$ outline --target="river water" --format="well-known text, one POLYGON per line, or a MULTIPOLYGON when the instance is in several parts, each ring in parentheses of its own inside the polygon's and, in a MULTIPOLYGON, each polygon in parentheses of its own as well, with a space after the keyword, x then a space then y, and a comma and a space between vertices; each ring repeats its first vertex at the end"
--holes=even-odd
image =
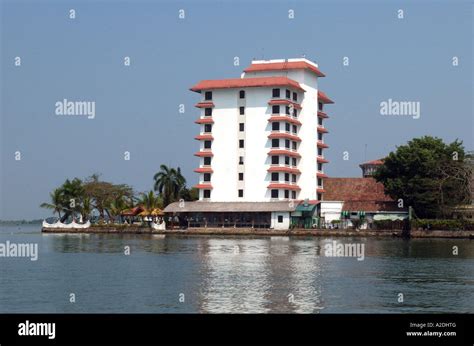
POLYGON ((436 239, 354 238, 189 236, 78 234, 42 234, 38 226, 25 226, 0 226, 0 243, 27 243, 38 244, 38 259, 11 257, 0 257, 0 313, 36 312, 95 313, 354 313, 474 313, 474 240, 436 239), (352 257, 327 257, 326 244, 345 244, 364 245, 363 260, 352 257), (452 254, 456 246, 458 255, 452 254))

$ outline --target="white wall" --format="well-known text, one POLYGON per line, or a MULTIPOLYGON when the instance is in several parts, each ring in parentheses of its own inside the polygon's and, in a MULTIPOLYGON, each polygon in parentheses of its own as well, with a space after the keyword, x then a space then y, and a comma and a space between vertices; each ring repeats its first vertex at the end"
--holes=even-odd
POLYGON ((272 212, 271 219, 271 228, 279 230, 288 230, 290 226, 290 213, 288 212, 272 212), (283 216, 283 222, 281 223, 278 222, 278 215, 283 216))
POLYGON ((320 205, 321 205, 321 217, 325 217, 324 218, 326 222, 330 222, 334 220, 340 220, 343 205, 343 201, 322 201, 320 205))

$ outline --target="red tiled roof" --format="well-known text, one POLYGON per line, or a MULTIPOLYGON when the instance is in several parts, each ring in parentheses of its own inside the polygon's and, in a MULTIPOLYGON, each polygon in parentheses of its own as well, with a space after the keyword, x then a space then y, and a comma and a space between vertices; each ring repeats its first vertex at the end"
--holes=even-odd
POLYGON ((205 135, 199 135, 194 138, 197 140, 212 140, 214 139, 212 135, 208 134, 203 134, 205 135))
POLYGON ((201 167, 196 169, 195 168, 194 172, 199 173, 213 173, 213 169, 210 167, 201 167))
POLYGON ((301 190, 299 186, 295 185, 288 184, 282 183, 270 183, 267 188, 272 189, 280 189, 297 190, 301 190))
POLYGON ((300 85, 299 83, 293 80, 286 77, 258 77, 254 78, 238 78, 232 79, 210 80, 203 80, 198 83, 189 90, 197 92, 204 90, 223 89, 234 88, 257 87, 271 87, 282 86, 291 87, 300 91, 305 91, 300 85))
POLYGON ((367 165, 383 165, 383 159, 376 159, 378 160, 374 160, 370 161, 360 164, 360 166, 367 165))
POLYGON ((267 137, 270 139, 278 139, 280 138, 287 139, 299 142, 301 142, 301 138, 295 135, 283 132, 273 132, 267 137))
POLYGON ((296 174, 300 174, 301 172, 299 169, 290 167, 280 166, 272 166, 266 171, 271 172, 282 172, 296 174))
POLYGON ((268 120, 269 122, 278 121, 284 121, 297 125, 302 125, 302 123, 298 120, 292 117, 288 116, 271 116, 268 120))
POLYGON ((197 124, 213 124, 214 122, 214 121, 211 117, 207 117, 205 118, 200 118, 194 122, 197 124))
POLYGON ((308 69, 313 72, 319 77, 325 77, 325 75, 316 67, 304 61, 297 61, 293 62, 286 62, 264 63, 253 63, 243 71, 246 72, 269 71, 279 70, 286 71, 284 70, 301 69, 308 69))
POLYGON ((406 211, 402 208, 398 208, 397 203, 389 196, 384 193, 384 188, 383 184, 378 182, 372 178, 328 178, 324 180, 324 186, 327 192, 325 195, 325 201, 344 201, 343 210, 360 211, 406 211))
POLYGON ((284 99, 273 99, 268 102, 269 105, 293 105, 295 109, 300 109, 302 108, 301 105, 292 101, 284 99))
POLYGON ((279 149, 273 149, 268 152, 268 155, 285 155, 293 157, 297 157, 297 158, 301 157, 301 155, 295 152, 289 150, 279 149))
POLYGON ((330 104, 334 103, 325 93, 319 90, 318 91, 318 101, 322 102, 323 103, 330 104))
POLYGON ((214 107, 214 103, 213 102, 209 102, 208 101, 204 102, 200 102, 195 105, 195 107, 200 108, 210 108, 214 107))
POLYGON ((213 188, 211 184, 198 184, 194 186, 195 188, 202 189, 211 189, 213 188))

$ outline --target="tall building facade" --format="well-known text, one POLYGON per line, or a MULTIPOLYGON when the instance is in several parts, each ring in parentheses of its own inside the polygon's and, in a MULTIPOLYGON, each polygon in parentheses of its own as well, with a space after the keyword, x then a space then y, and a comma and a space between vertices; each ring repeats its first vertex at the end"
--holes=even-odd
POLYGON ((199 166, 195 170, 199 175, 199 182, 196 186, 199 190, 199 201, 222 202, 255 202, 297 200, 321 201, 324 197, 324 165, 329 161, 324 158, 324 149, 328 147, 325 141, 327 130, 324 122, 328 117, 324 108, 326 104, 334 103, 318 87, 319 78, 325 76, 314 62, 303 58, 283 60, 255 60, 244 70, 240 78, 213 80, 203 80, 190 89, 201 94, 201 99, 196 106, 200 111, 200 115, 196 122, 199 126, 199 132, 196 137, 199 142, 199 149, 195 154, 199 159, 199 166))

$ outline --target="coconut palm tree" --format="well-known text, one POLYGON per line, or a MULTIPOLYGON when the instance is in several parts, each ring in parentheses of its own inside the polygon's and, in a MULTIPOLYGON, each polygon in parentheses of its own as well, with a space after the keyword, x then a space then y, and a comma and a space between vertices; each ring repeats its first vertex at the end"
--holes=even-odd
POLYGON ((141 194, 142 198, 140 199, 139 203, 144 209, 148 211, 152 211, 154 209, 162 207, 161 205, 161 201, 160 197, 155 195, 156 194, 152 191, 147 192, 149 193, 143 193, 141 194))
POLYGON ((179 166, 177 169, 171 168, 165 165, 160 165, 160 171, 154 175, 155 184, 154 185, 154 190, 159 192, 163 197, 163 202, 164 206, 165 206, 179 198, 181 192, 186 185, 186 181, 182 174, 179 166))
POLYGON ((50 192, 51 203, 43 203, 39 206, 42 208, 53 210, 53 213, 57 213, 59 218, 61 218, 61 212, 63 211, 64 207, 64 199, 63 192, 61 188, 56 188, 51 194, 50 192))

